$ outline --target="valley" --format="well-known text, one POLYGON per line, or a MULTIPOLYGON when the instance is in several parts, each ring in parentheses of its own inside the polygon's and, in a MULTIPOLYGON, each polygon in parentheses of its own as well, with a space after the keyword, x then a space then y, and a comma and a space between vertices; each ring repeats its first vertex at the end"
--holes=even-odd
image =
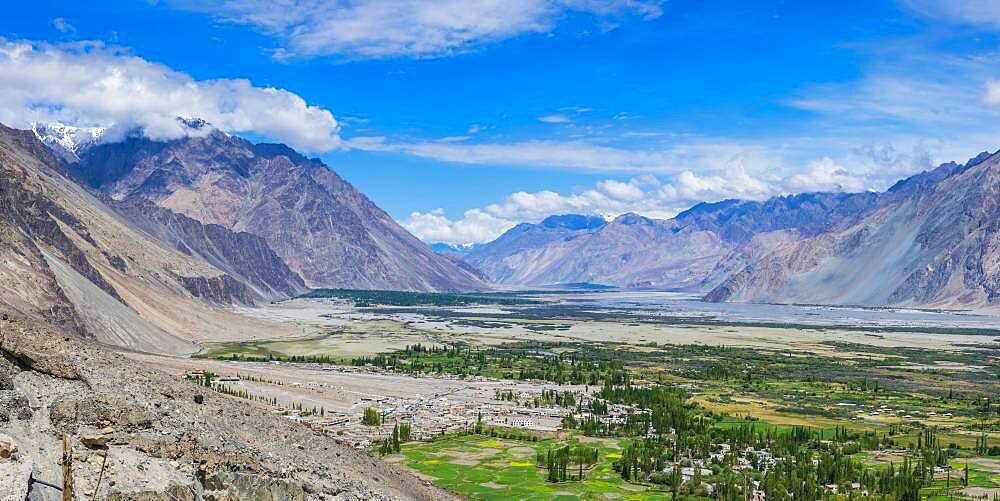
MULTIPOLYGON (((930 433, 944 460, 928 467, 934 479, 920 480, 922 496, 994 495, 1000 491, 1000 469, 990 448, 1000 455, 1000 336, 994 316, 985 312, 703 303, 685 294, 653 292, 503 292, 476 303, 457 296, 393 297, 342 291, 314 299, 295 299, 240 312, 258 319, 292 323, 309 334, 284 338, 205 343, 203 352, 186 359, 135 354, 130 356, 181 378, 195 371, 213 373, 216 389, 252 401, 264 411, 298 421, 412 471, 439 486, 475 499, 650 499, 671 495, 674 482, 661 474, 670 467, 705 470, 696 483, 687 475, 676 483, 689 495, 712 497, 708 491, 732 482, 736 491, 746 482, 775 482, 759 468, 719 450, 720 444, 735 447, 754 433, 771 430, 751 442, 764 454, 779 456, 781 436, 806 433, 797 453, 833 454, 852 464, 846 488, 842 480, 824 481, 817 492, 873 491, 872 478, 891 464, 918 461, 929 451, 917 442, 930 433), (655 430, 657 408, 627 403, 615 388, 663 388, 697 425, 685 434, 705 435, 712 445, 671 446, 694 438, 655 430), (564 446, 597 448, 598 459, 585 467, 585 478, 551 481, 543 456, 564 446), (622 474, 622 456, 642 444, 667 446, 653 463, 636 463, 637 473, 622 474), (382 418, 379 425, 363 424, 362 410, 374 408, 382 418), (389 447, 396 426, 406 423, 408 439, 389 447), (967 462, 972 465, 968 485, 958 482, 967 462), (941 475, 954 475, 954 482, 942 487, 941 475)), ((777 492, 763 484, 755 490, 777 492)))
POLYGON ((995 0, 778 1, 606 0, 255 0, 71 2, 55 1, 5 3, 0 31, 0 501, 859 501, 1000 501, 1000 77, 1000 4, 995 0))
MULTIPOLYGON (((567 214, 520 226, 462 255, 436 254, 325 165, 281 145, 252 143, 199 122, 177 119, 190 136, 165 142, 134 135, 55 156, 37 132, 0 128, 0 210, 4 259, 0 277, 12 292, 0 296, 13 341, 0 342, 1 443, 25 452, 0 464, 25 485, 33 474, 100 483, 104 474, 91 466, 103 452, 121 494, 209 499, 208 489, 240 498, 334 498, 345 489, 358 497, 517 499, 767 499, 996 497, 1000 492, 995 462, 1000 454, 1000 329, 988 254, 972 252, 976 242, 924 232, 904 283, 934 282, 919 299, 869 296, 855 302, 802 295, 780 304, 745 291, 784 291, 785 279, 812 276, 827 261, 854 269, 851 287, 867 291, 864 260, 885 250, 882 235, 856 256, 843 247, 891 211, 915 221, 911 208, 921 198, 904 188, 880 194, 804 194, 758 202, 700 204, 667 221, 626 214, 611 221, 567 214), (89 458, 65 473, 57 473, 60 436, 65 455, 89 458), (962 267, 925 264, 949 253, 962 251, 962 267), (330 456, 350 458, 339 470, 322 467, 330 456), (392 482, 373 482, 363 473, 371 469, 392 482), (258 426, 274 430, 270 437, 249 436, 258 426), (280 470, 287 460, 297 465, 294 473, 280 470), (125 481, 142 470, 145 482, 125 481), (798 256, 790 268, 781 257, 798 256)), ((989 156, 934 172, 940 186, 990 178, 1000 159, 989 156)))

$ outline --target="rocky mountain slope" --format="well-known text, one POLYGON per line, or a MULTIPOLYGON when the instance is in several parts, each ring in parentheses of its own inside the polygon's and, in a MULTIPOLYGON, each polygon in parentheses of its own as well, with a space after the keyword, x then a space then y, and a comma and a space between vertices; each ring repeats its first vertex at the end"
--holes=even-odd
POLYGON ((256 144, 221 132, 202 122, 185 122, 193 129, 190 137, 164 142, 133 135, 120 142, 101 144, 82 151, 79 162, 69 164, 74 175, 119 202, 145 200, 205 224, 215 224, 236 232, 245 232, 262 237, 290 269, 300 274, 309 286, 382 289, 444 291, 482 289, 486 286, 477 276, 449 259, 433 252, 319 160, 306 158, 282 144, 256 144))
MULTIPOLYGON (((199 337, 200 333, 226 324, 252 328, 214 305, 251 304, 260 297, 253 283, 277 287, 281 280, 255 280, 247 271, 249 263, 232 276, 207 262, 209 251, 183 253, 138 228, 135 224, 69 177, 46 146, 31 132, 0 127, 0 291, 0 306, 82 335, 91 336, 104 343, 153 352, 186 353, 198 349, 190 340, 199 337)), ((197 230, 188 224, 188 232, 197 230)))
POLYGON ((756 256, 785 241, 801 239, 851 223, 878 206, 878 196, 870 193, 854 194, 811 193, 777 198, 761 202, 732 200, 698 205, 670 220, 656 220, 632 214, 623 215, 608 223, 599 218, 579 216, 562 216, 547 219, 538 225, 522 224, 510 230, 493 242, 483 245, 463 258, 499 283, 522 285, 546 285, 587 282, 634 288, 681 289, 697 290, 718 282, 756 256))
MULTIPOLYGON (((341 443, 328 434, 275 414, 263 405, 218 394, 196 384, 145 367, 133 360, 67 336, 65 332, 0 313, 0 451, 0 488, 12 486, 23 494, 28 487, 27 477, 62 485, 62 436, 69 435, 73 459, 71 470, 77 499, 91 499, 99 488, 98 499, 165 501, 238 500, 341 500, 400 499, 451 500, 455 497, 395 467, 341 443)), ((29 500, 63 499, 59 491, 36 483, 30 485, 29 500)))
POLYGON ((1000 155, 980 155, 964 165, 948 164, 900 182, 884 195, 882 207, 850 227, 781 246, 728 278, 705 297, 713 301, 755 301, 861 305, 911 305, 952 307, 985 306, 1000 303, 1000 155))
POLYGON ((144 199, 130 199, 125 201, 109 204, 117 211, 142 230, 186 254, 200 258, 251 288, 256 297, 266 300, 277 300, 296 296, 307 291, 303 279, 289 268, 274 252, 261 237, 245 232, 234 232, 217 224, 203 224, 188 217, 158 206, 144 199))
POLYGON ((604 218, 578 215, 549 216, 538 224, 522 223, 509 230, 495 240, 486 244, 478 245, 469 252, 459 257, 484 273, 494 282, 515 284, 528 283, 535 273, 530 269, 539 257, 540 252, 547 246, 598 230, 605 225, 604 218))

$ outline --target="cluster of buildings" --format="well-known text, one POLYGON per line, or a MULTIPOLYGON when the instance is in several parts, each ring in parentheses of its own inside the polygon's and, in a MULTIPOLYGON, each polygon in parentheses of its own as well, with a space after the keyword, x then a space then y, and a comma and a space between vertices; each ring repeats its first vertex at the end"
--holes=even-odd
POLYGON ((343 383, 319 380, 302 383, 284 382, 279 387, 253 380, 242 381, 237 376, 217 376, 215 382, 224 382, 230 388, 244 388, 253 394, 278 393, 278 403, 273 412, 304 423, 318 430, 334 434, 344 442, 361 449, 370 449, 376 441, 389 436, 396 423, 408 423, 411 427, 411 439, 422 440, 441 434, 463 431, 479 422, 484 425, 546 433, 558 431, 565 415, 574 410, 552 405, 537 405, 544 390, 566 391, 568 387, 543 382, 525 381, 514 382, 475 377, 444 375, 403 376, 372 367, 325 367, 321 370, 328 374, 334 372, 350 375, 360 373, 378 373, 400 379, 400 385, 356 387, 347 376, 343 383), (381 417, 382 425, 372 427, 361 422, 365 408, 375 408, 381 417), (503 400, 498 397, 509 392, 515 396, 510 400, 503 400))

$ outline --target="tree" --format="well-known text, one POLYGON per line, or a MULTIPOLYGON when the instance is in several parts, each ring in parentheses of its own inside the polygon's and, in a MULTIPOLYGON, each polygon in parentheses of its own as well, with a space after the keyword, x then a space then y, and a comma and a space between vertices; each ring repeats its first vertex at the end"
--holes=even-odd
POLYGON ((377 409, 370 407, 366 407, 363 414, 362 423, 367 426, 381 426, 381 416, 377 409))

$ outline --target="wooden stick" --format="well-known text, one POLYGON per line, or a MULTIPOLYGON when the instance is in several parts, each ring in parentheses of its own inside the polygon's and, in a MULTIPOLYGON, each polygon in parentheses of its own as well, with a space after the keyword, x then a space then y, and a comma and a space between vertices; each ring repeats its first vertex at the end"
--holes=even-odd
POLYGON ((108 457, 108 453, 109 452, 105 451, 103 457, 102 464, 97 483, 95 487, 93 497, 92 495, 92 500, 96 500, 98 493, 103 477, 108 457))
POLYGON ((63 441, 63 501, 73 501, 73 487, 72 462, 73 456, 71 442, 70 438, 68 434, 64 434, 63 441))

